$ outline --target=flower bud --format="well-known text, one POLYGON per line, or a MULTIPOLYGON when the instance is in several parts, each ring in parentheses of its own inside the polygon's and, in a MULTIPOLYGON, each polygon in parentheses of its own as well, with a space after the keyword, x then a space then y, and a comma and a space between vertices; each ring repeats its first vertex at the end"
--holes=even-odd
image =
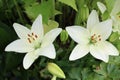
POLYGON ((65 75, 63 71, 61 70, 59 66, 54 63, 48 63, 47 68, 50 73, 54 76, 58 77, 59 78, 65 78, 65 75))
POLYGON ((68 32, 67 34, 66 30, 62 30, 61 34, 60 35, 60 39, 63 43, 64 42, 68 39, 68 32))
POLYGON ((81 7, 80 10, 80 16, 82 21, 86 21, 89 15, 89 7, 88 9, 87 5, 85 5, 81 7))

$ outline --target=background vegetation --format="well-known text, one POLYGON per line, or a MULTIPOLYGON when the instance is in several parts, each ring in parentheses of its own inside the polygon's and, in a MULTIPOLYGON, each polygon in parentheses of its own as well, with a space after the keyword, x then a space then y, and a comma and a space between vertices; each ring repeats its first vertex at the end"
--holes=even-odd
MULTIPOLYGON (((64 30, 66 26, 77 25, 86 26, 86 21, 91 10, 96 9, 99 14, 100 19, 103 20, 107 19, 109 16, 105 15, 107 14, 102 15, 99 10, 96 3, 99 1, 103 3, 107 6, 108 10, 108 14, 112 8, 114 4, 115 0, 0 0, 0 80, 50 80, 53 76, 47 71, 46 67, 48 62, 53 62, 60 66, 64 72, 66 76, 66 80, 120 80, 120 56, 116 57, 110 57, 109 63, 105 63, 94 58, 92 56, 88 54, 88 55, 78 60, 74 61, 69 61, 69 56, 71 52, 76 44, 70 37, 69 37, 63 41, 59 36, 54 43, 56 49, 57 55, 55 60, 52 60, 45 57, 39 57, 31 67, 27 70, 24 69, 22 65, 24 54, 20 54, 13 52, 5 52, 4 50, 7 45, 14 40, 16 40, 18 37, 15 32, 13 28, 13 23, 15 22, 20 23, 27 26, 29 28, 30 28, 32 23, 39 14, 42 14, 43 18, 43 24, 47 26, 45 27, 44 25, 46 32, 53 28, 54 28, 57 23, 49 21, 50 20, 58 22, 60 27, 64 30)), ((109 41, 113 43, 118 49, 120 52, 120 41, 118 38, 118 33, 113 33, 109 39, 109 41)))

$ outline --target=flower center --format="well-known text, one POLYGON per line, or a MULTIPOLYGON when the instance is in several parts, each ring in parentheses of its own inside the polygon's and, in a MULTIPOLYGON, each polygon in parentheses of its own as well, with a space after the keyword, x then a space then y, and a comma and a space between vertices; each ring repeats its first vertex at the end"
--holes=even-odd
POLYGON ((90 39, 90 43, 95 43, 99 41, 101 41, 101 35, 99 35, 93 34, 90 39))
POLYGON ((115 17, 116 17, 119 22, 120 20, 120 12, 118 13, 117 13, 115 17))
POLYGON ((32 32, 33 33, 26 35, 29 37, 27 39, 30 44, 33 43, 35 45, 33 45, 35 49, 39 48, 41 45, 39 41, 37 40, 38 38, 37 34, 36 34, 32 32))

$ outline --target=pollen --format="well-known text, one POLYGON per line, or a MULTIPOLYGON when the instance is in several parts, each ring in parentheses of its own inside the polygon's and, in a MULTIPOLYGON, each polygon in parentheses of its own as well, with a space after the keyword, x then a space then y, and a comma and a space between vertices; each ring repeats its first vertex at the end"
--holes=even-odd
POLYGON ((26 35, 29 37, 27 38, 29 43, 31 43, 35 41, 38 37, 37 35, 32 32, 33 33, 26 35))
POLYGON ((30 37, 29 39, 28 37, 28 42, 31 43, 30 37))
POLYGON ((91 43, 95 43, 99 41, 101 41, 101 35, 93 34, 91 37, 90 41, 91 43))
POLYGON ((36 36, 35 34, 35 38, 38 38, 37 34, 36 36))

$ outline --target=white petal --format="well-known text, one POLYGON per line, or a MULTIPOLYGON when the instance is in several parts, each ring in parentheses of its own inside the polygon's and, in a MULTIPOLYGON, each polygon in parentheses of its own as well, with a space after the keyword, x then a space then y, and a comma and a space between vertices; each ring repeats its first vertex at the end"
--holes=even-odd
POLYGON ((61 28, 57 28, 53 29, 51 31, 47 32, 43 38, 41 46, 42 47, 49 45, 49 44, 53 43, 53 42, 60 33, 62 30, 61 28))
POLYGON ((16 32, 19 37, 19 38, 24 39, 26 39, 28 34, 30 33, 30 30, 22 25, 18 24, 19 23, 14 23, 13 26, 16 32))
POLYGON ((100 10, 102 14, 106 11, 106 7, 103 3, 99 2, 97 2, 97 5, 100 10))
POLYGON ((102 44, 103 43, 98 43, 90 46, 90 51, 91 55, 97 59, 104 61, 104 62, 108 62, 109 58, 109 54, 107 54, 107 53, 102 44))
POLYGON ((89 42, 89 38, 90 34, 87 29, 84 28, 80 26, 72 26, 70 27, 66 27, 66 29, 70 37, 76 42, 80 44, 85 44, 89 42))
POLYGON ((18 39, 20 40, 16 40, 9 44, 5 49, 5 51, 11 51, 23 53, 33 51, 31 50, 35 50, 34 49, 31 44, 29 44, 26 40, 22 39, 18 39))
POLYGON ((33 23, 32 26, 31 31, 32 29, 32 33, 33 32, 38 35, 38 36, 42 38, 43 36, 44 30, 43 29, 42 20, 42 16, 40 14, 33 23))
POLYGON ((88 55, 89 50, 89 46, 87 45, 82 45, 78 44, 73 50, 71 54, 70 55, 69 60, 74 60, 84 57, 87 53, 88 55))
POLYGON ((110 35, 112 31, 112 20, 110 19, 108 20, 107 20, 103 22, 101 22, 96 25, 94 25, 93 29, 91 31, 91 35, 95 34, 100 35, 101 35, 101 39, 104 40, 108 39, 108 38, 110 35))
POLYGON ((113 8, 110 15, 112 16, 116 16, 116 14, 120 12, 120 0, 116 0, 113 8))
MULTIPOLYGON (((105 50, 107 54, 114 56, 118 56, 119 55, 119 51, 116 49, 118 48, 116 48, 109 42, 105 41, 104 43, 103 41, 104 52, 105 50)), ((102 44, 101 43, 101 45, 102 45, 102 44)))
POLYGON ((55 49, 53 44, 49 44, 48 46, 42 48, 38 51, 39 55, 47 57, 53 59, 55 59, 56 55, 55 49))
POLYGON ((96 11, 97 10, 92 10, 92 11, 89 16, 87 22, 87 29, 89 29, 91 31, 94 25, 100 22, 99 21, 98 15, 96 11))
POLYGON ((24 58, 23 63, 23 67, 26 69, 28 69, 39 56, 40 55, 36 55, 35 51, 33 51, 28 53, 27 53, 24 58))

